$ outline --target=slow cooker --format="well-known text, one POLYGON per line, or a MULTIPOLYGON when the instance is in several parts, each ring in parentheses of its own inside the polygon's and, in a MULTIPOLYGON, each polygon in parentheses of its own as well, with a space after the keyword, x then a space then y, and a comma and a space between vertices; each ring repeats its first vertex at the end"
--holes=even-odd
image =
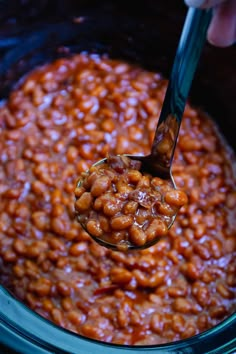
MULTIPOLYGON (((0 48, 1 52, 0 73, 0 99, 6 98, 14 84, 31 69, 52 59, 83 51, 92 51, 100 53, 108 53, 111 57, 124 59, 138 63, 147 69, 159 71, 168 77, 184 19, 187 9, 182 1, 167 0, 161 3, 151 0, 141 1, 136 4, 123 1, 116 2, 102 1, 69 1, 65 4, 61 1, 40 1, 36 4, 30 1, 15 1, 9 6, 5 6, 6 2, 2 2, 3 10, 1 15, 3 24, 0 31, 0 48)), ((236 353, 236 313, 209 330, 185 340, 154 346, 141 346, 133 347, 108 344, 85 338, 63 329, 44 319, 16 299, 9 291, 0 285, 0 349, 1 353, 101 353, 128 353, 132 352, 155 353, 236 353)), ((236 111, 235 107, 236 78, 235 73, 236 51, 235 46, 223 49, 213 47, 206 44, 191 90, 190 99, 193 104, 201 107, 215 118, 228 142, 235 149, 236 111)))

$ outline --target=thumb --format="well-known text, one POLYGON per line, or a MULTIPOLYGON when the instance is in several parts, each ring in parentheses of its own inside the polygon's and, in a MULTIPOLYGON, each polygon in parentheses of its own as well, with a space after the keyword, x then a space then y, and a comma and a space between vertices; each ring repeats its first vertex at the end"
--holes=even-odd
POLYGON ((204 8, 209 8, 214 7, 219 4, 224 2, 226 0, 185 0, 186 5, 191 7, 204 8))

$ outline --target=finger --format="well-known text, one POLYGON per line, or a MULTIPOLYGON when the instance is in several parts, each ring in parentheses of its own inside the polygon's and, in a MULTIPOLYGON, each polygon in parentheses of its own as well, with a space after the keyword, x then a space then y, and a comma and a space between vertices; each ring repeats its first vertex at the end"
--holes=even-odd
POLYGON ((214 10, 214 15, 211 22, 208 32, 208 41, 212 44, 219 47, 226 47, 232 45, 236 40, 236 0, 230 0, 217 6, 214 10))
POLYGON ((220 4, 226 1, 224 0, 185 0, 186 5, 191 7, 202 8, 208 8, 215 7, 215 6, 220 4))

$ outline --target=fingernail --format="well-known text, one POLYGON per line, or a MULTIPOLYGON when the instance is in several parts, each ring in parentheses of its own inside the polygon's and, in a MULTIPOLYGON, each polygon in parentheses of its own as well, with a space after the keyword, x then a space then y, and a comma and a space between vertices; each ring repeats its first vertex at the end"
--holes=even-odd
POLYGON ((205 0, 185 0, 186 5, 190 6, 191 7, 200 7, 204 4, 205 0))

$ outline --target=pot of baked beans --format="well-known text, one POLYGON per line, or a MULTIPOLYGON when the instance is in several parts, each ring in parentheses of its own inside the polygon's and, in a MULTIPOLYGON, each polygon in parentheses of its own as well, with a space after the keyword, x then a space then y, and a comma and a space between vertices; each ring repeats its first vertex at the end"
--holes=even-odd
MULTIPOLYGON (((0 161, 0 353, 123 353, 138 352, 149 353, 233 353, 236 349, 236 287, 235 238, 236 234, 235 119, 235 68, 236 56, 235 45, 221 50, 206 43, 185 110, 173 164, 173 174, 178 188, 188 195, 188 203, 181 208, 174 224, 166 235, 155 245, 145 250, 120 252, 109 250, 95 243, 81 227, 75 217, 75 189, 77 180, 93 163, 111 154, 148 154, 164 97, 170 71, 187 8, 180 1, 141 1, 134 6, 130 2, 87 1, 66 1, 16 2, 4 8, 0 33, 0 161)), ((98 202, 101 213, 101 223, 108 231, 117 204, 111 200, 98 202)), ((148 216, 148 200, 141 200, 138 217, 143 223, 148 216)), ((136 210, 137 202, 133 199, 125 207, 126 220, 130 220, 130 212, 136 210)), ((161 208, 168 214, 168 205, 161 204, 161 208)), ((116 230, 116 238, 122 237, 122 230, 116 230)))

